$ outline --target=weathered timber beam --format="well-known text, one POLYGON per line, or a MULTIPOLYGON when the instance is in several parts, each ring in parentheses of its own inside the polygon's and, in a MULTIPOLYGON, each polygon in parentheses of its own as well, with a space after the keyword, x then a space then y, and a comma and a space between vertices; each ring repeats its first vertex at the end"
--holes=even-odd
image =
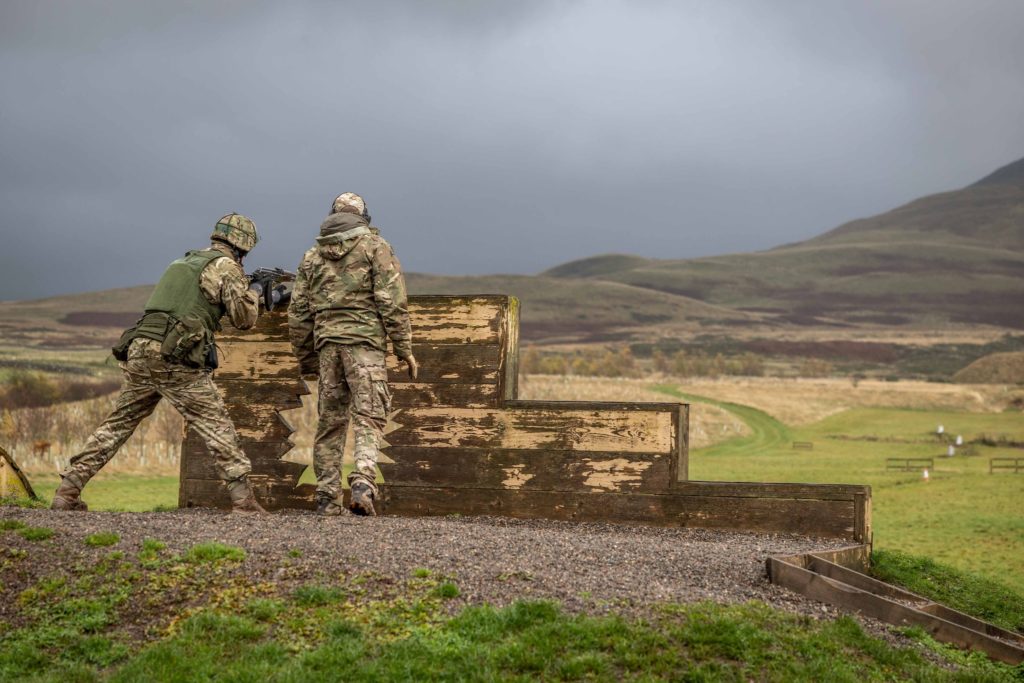
MULTIPOLYGON (((252 464, 254 474, 269 475, 287 478, 289 484, 294 485, 307 466, 297 463, 281 460, 293 447, 291 443, 285 440, 259 441, 251 441, 240 437, 240 445, 252 464)), ((204 443, 191 431, 182 446, 181 478, 210 479, 218 479, 219 475, 215 465, 215 459, 204 443)))
MULTIPOLYGON (((292 485, 263 475, 253 474, 250 478, 250 483, 258 500, 265 509, 272 511, 284 509, 315 509, 315 485, 309 484, 292 485)), ((228 510, 232 506, 222 481, 214 479, 190 479, 182 480, 180 507, 211 507, 228 510)))
MULTIPOLYGON (((421 367, 418 383, 481 384, 498 384, 502 350, 496 345, 417 344, 414 350, 421 367)), ((256 344, 245 342, 224 341, 219 343, 221 349, 220 366, 215 372, 215 379, 256 380, 297 379, 301 373, 289 342, 269 341, 256 344)), ((390 383, 403 383, 409 381, 404 367, 399 367, 398 359, 389 353, 387 360, 390 383)))
POLYGON ((518 398, 519 369, 519 340, 520 320, 519 316, 520 308, 518 299, 514 297, 508 297, 507 302, 502 305, 498 337, 498 348, 500 352, 498 375, 498 393, 502 401, 507 402, 518 398))
POLYGON ((441 408, 407 408, 393 420, 400 427, 385 437, 391 446, 594 451, 599 452, 622 451, 673 454, 676 444, 672 413, 625 409, 605 410, 568 408, 563 404, 557 408, 541 407, 518 407, 497 409, 441 408))
POLYGON ((888 583, 876 579, 856 570, 840 565, 822 556, 822 553, 811 553, 806 568, 820 575, 840 581, 845 584, 872 594, 909 604, 916 609, 992 637, 1002 638, 1024 647, 1024 635, 1010 631, 939 604, 929 599, 888 583))
MULTIPOLYGON (((415 344, 497 344, 503 325, 507 319, 511 297, 496 295, 480 295, 460 297, 430 296, 414 296, 409 298, 409 309, 415 344)), ((238 330, 227 325, 218 337, 218 341, 254 343, 273 341, 288 341, 287 315, 283 308, 271 313, 261 315, 255 327, 249 330, 238 330)))
POLYGON ((504 407, 511 409, 523 409, 556 411, 563 410, 586 411, 598 412, 603 411, 638 412, 649 412, 670 414, 678 409, 683 404, 672 402, 621 402, 599 401, 567 401, 545 400, 513 400, 505 403, 504 407))
POLYGON ((302 403, 301 396, 311 393, 308 385, 296 375, 285 378, 278 378, 267 380, 239 380, 226 378, 215 374, 215 384, 226 404, 267 404, 268 408, 278 411, 285 411, 300 407, 302 403))
POLYGON ((696 495, 629 493, 575 492, 406 486, 385 484, 382 488, 382 510, 387 514, 419 516, 456 514, 469 515, 495 515, 522 518, 544 518, 575 521, 635 524, 670 527, 695 527, 727 530, 798 534, 812 536, 853 539, 854 513, 852 501, 706 497, 696 495))
POLYGON ((671 456, 666 454, 622 452, 586 452, 559 450, 515 450, 509 449, 389 447, 385 452, 393 463, 381 463, 381 471, 386 483, 395 485, 464 488, 522 489, 553 491, 605 491, 661 493, 668 490, 672 482, 671 456))
POLYGON ((1024 648, 997 639, 975 630, 921 610, 872 593, 774 557, 769 559, 769 574, 772 582, 819 601, 853 610, 888 623, 905 626, 919 626, 931 634, 935 639, 969 649, 980 650, 996 660, 1015 665, 1024 661, 1024 648))
POLYGON ((848 569, 865 572, 870 568, 871 545, 867 543, 858 543, 860 544, 824 551, 817 551, 808 555, 808 557, 816 557, 848 569))
POLYGON ((496 408, 500 406, 500 396, 498 387, 493 384, 435 384, 407 381, 391 384, 393 410, 405 408, 456 406, 468 408, 496 408))

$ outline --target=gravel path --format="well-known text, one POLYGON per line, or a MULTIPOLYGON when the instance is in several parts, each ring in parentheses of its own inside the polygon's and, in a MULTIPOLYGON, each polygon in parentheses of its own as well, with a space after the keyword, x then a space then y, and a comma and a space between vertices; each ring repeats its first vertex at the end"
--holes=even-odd
MULTIPOLYGON (((0 507, 0 519, 16 519, 31 525, 55 529, 45 567, 36 562, 32 574, 42 574, 99 557, 113 549, 135 553, 145 537, 159 540, 178 553, 197 543, 214 540, 246 549, 247 556, 239 569, 263 580, 303 583, 344 573, 372 572, 399 582, 421 567, 452 577, 462 593, 457 603, 489 602, 500 606, 522 598, 556 599, 573 611, 602 611, 614 604, 616 611, 636 611, 655 603, 709 600, 720 602, 764 601, 785 609, 819 616, 834 615, 836 611, 768 583, 764 562, 770 554, 791 554, 848 545, 842 541, 778 535, 493 518, 360 518, 356 517, 324 518, 300 511, 253 517, 232 516, 220 512, 194 510, 151 513, 78 513, 0 507), (116 548, 88 548, 83 542, 85 535, 109 530, 122 536, 116 548), (288 555, 298 549, 300 557, 288 555)), ((10 531, 0 535, 0 542, 42 551, 39 543, 29 543, 10 531)))

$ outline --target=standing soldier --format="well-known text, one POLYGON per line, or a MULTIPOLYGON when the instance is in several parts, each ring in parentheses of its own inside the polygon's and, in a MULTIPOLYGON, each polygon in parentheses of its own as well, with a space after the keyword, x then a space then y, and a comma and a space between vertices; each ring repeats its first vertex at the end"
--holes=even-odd
POLYGON ((83 451, 72 458, 52 501, 53 510, 87 510, 86 504, 80 498, 81 489, 111 459, 144 418, 150 415, 162 398, 167 398, 209 447, 215 458, 218 472, 227 485, 233 512, 264 512, 251 491, 247 478, 251 463, 239 446, 237 434, 210 376, 217 363, 214 340, 222 315, 228 314, 233 325, 240 329, 252 328, 258 317, 258 295, 252 290, 241 266, 243 258, 259 241, 254 223, 243 215, 229 214, 216 223, 209 248, 189 252, 168 267, 146 304, 144 316, 123 334, 113 352, 124 372, 125 384, 112 412, 88 440, 83 451))
POLYGON ((400 264, 389 245, 370 224, 370 217, 363 199, 352 192, 337 196, 330 214, 322 224, 316 246, 306 252, 297 272, 289 308, 290 339, 304 375, 319 374, 319 422, 314 447, 314 468, 317 479, 317 513, 330 516, 343 514, 341 479, 342 460, 351 412, 355 433, 355 469, 349 474, 352 512, 363 515, 374 515, 375 481, 378 452, 391 401, 385 361, 388 338, 397 357, 407 363, 410 377, 415 380, 419 368, 413 355, 405 284, 400 264))

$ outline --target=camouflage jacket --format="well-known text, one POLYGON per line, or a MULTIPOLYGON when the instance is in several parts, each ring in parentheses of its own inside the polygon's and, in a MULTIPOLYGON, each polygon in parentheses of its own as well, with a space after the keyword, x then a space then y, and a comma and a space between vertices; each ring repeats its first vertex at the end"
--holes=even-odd
POLYGON ((361 344, 385 351, 388 338, 392 342, 395 354, 401 359, 412 355, 410 324, 405 283, 400 264, 391 247, 361 216, 347 213, 335 213, 323 222, 316 246, 306 252, 298 269, 289 307, 289 326, 291 343, 304 372, 315 372, 317 351, 327 342, 350 345, 361 344))
POLYGON ((237 261, 228 247, 218 242, 213 242, 209 248, 223 252, 225 256, 212 261, 200 274, 200 287, 208 301, 214 304, 221 303, 233 326, 239 329, 248 329, 254 326, 257 320, 259 309, 259 297, 249 289, 249 282, 240 263, 237 261))

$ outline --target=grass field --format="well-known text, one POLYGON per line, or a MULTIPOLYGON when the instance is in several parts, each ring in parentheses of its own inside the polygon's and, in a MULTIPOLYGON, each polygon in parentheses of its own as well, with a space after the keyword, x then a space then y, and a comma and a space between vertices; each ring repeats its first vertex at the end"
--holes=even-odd
MULTIPOLYGON (((84 492, 83 498, 89 506, 89 510, 102 511, 127 511, 136 512, 178 508, 178 488, 179 480, 177 476, 147 476, 100 472, 88 485, 84 492)), ((37 474, 30 477, 31 483, 40 499, 49 506, 60 478, 54 474, 45 475, 37 474)))
POLYGON ((1009 474, 988 474, 988 457, 1022 454, 1019 449, 972 445, 975 455, 944 457, 948 447, 935 436, 937 424, 943 424, 949 434, 961 434, 967 442, 988 434, 1024 442, 1024 423, 1019 412, 989 413, 963 413, 885 408, 854 408, 804 426, 788 427, 766 413, 748 407, 687 394, 672 386, 660 385, 659 392, 694 402, 706 401, 735 411, 754 430, 752 434, 691 452, 689 478, 697 480, 829 483, 855 483, 872 485, 874 546, 922 555, 1007 583, 1019 590, 1024 589, 1024 476, 1009 474), (934 457, 935 467, 926 481, 922 471, 902 472, 886 470, 887 457, 934 457), (793 450, 792 441, 812 441, 814 450, 793 450))

